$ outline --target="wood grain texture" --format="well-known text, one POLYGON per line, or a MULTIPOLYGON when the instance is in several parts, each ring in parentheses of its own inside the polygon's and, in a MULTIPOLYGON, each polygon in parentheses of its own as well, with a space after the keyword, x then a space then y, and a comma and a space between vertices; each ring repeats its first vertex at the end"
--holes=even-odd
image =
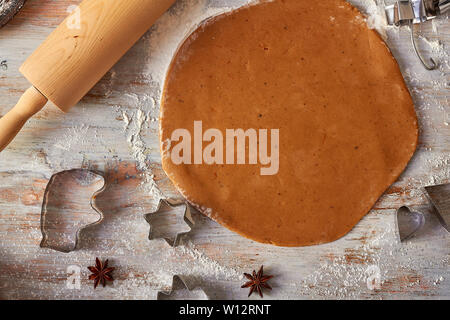
POLYGON ((23 126, 29 119, 31 117, 43 108, 47 102, 47 99, 38 91, 33 87, 29 87, 19 100, 15 107, 0 119, 0 152, 4 150, 7 146, 14 138, 23 126))
POLYGON ((174 0, 150 0, 146 1, 136 0, 123 1, 97 0, 95 1, 84 1, 49 36, 31 55, 20 68, 21 73, 44 95, 57 106, 66 112, 79 101, 132 46, 174 2, 174 0))
MULTIPOLYGON (((419 149, 406 171, 350 234, 333 243, 307 248, 279 248, 246 240, 198 214, 193 217, 197 223, 192 233, 185 238, 185 246, 171 248, 162 240, 148 241, 148 225, 142 216, 155 208, 158 200, 154 192, 149 192, 148 176, 153 176, 160 191, 167 196, 178 196, 161 169, 158 141, 158 110, 164 72, 178 43, 198 22, 226 5, 227 0, 215 10, 216 1, 185 0, 177 2, 176 6, 162 18, 90 92, 68 115, 51 105, 29 122, 8 150, 0 154, 0 298, 39 299, 154 299, 158 290, 169 289, 173 274, 182 274, 203 287, 212 298, 246 299, 247 291, 240 289, 242 272, 248 272, 264 264, 266 273, 276 275, 271 283, 274 288, 266 297, 278 299, 353 299, 450 298, 450 236, 432 215, 422 189, 426 185, 450 182, 449 69, 445 61, 438 72, 426 72, 420 65, 410 45, 407 30, 390 33, 389 46, 398 61, 414 99, 421 129, 419 149), (109 185, 98 201, 106 217, 103 223, 82 232, 79 250, 66 254, 40 248, 40 212, 44 190, 51 175, 60 171, 80 167, 96 168, 105 171, 109 185), (395 232, 395 209, 404 204, 426 211, 427 223, 424 230, 408 243, 399 244, 395 232), (96 256, 110 259, 111 266, 116 267, 114 284, 96 291, 87 279, 89 273, 86 267, 93 264, 96 256), (66 284, 69 265, 81 266, 81 289, 67 289, 66 284), (379 289, 371 290, 366 286, 373 269, 373 265, 380 269, 381 283, 379 289), (203 9, 210 4, 210 12, 203 9)), ((15 103, 29 84, 18 72, 19 66, 65 16, 67 6, 78 1, 54 0, 29 0, 19 14, 0 31, 0 62, 5 61, 0 66, 0 115, 4 115, 15 103)), ((434 31, 431 25, 424 26, 423 35, 434 41, 437 33, 444 47, 450 45, 450 36, 447 16, 440 19, 434 31)), ((434 54, 424 42, 425 54, 434 54)), ((233 1, 229 5, 236 6, 247 1, 233 1)), ((363 9, 365 1, 354 0, 363 9)))

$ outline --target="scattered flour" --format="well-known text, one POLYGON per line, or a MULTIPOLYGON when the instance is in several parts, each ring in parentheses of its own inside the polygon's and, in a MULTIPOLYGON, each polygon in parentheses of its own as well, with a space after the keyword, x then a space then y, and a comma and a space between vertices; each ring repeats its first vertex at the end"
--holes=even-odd
MULTIPOLYGON (((226 8, 221 4, 216 7, 218 1, 212 1, 209 6, 203 1, 187 0, 178 5, 168 14, 161 18, 148 39, 150 45, 147 67, 153 79, 162 87, 171 58, 183 39, 202 21, 208 17, 222 13, 249 2, 243 1, 232 1, 232 6, 226 8)), ((299 287, 308 290, 304 294, 312 293, 310 289, 319 285, 313 292, 318 296, 327 297, 356 298, 366 291, 365 287, 367 263, 348 263, 345 256, 340 256, 322 264, 319 269, 304 279, 299 287), (336 281, 343 285, 335 286, 336 281), (324 285, 328 280, 329 286, 324 285)), ((217 280, 234 280, 242 278, 242 274, 231 268, 227 268, 206 256, 191 244, 167 251, 180 262, 175 268, 164 265, 166 269, 162 274, 149 276, 150 282, 159 277, 162 282, 170 284, 172 274, 179 273, 194 275, 201 278, 213 277, 217 280)), ((370 263, 380 269, 382 279, 388 279, 390 272, 398 267, 395 256, 409 257, 408 252, 419 249, 412 246, 399 245, 393 237, 396 228, 390 223, 380 232, 354 251, 359 251, 359 259, 370 263)), ((133 155, 142 170, 150 172, 146 160, 146 146, 141 135, 149 119, 148 110, 159 107, 161 91, 149 94, 154 101, 147 106, 148 96, 129 95, 133 112, 121 110, 124 123, 124 130, 128 135, 128 142, 133 155)), ((423 196, 421 189, 424 186, 447 181, 450 176, 450 154, 437 154, 429 152, 424 154, 418 162, 429 167, 434 174, 416 175, 412 174, 408 181, 410 187, 415 196, 423 196)), ((383 2, 372 0, 355 0, 350 2, 358 6, 367 16, 366 21, 369 27, 377 30, 385 40, 394 41, 399 37, 408 35, 408 27, 402 34, 398 27, 388 26, 384 12, 383 2)), ((410 66, 405 69, 405 74, 413 93, 418 93, 424 84, 423 69, 417 69, 417 63, 413 70, 410 66)), ((443 67, 448 67, 448 56, 442 43, 437 40, 430 41, 422 37, 431 50, 443 63, 443 67)), ((448 86, 444 78, 438 77, 429 80, 436 93, 448 86)), ((408 258, 406 263, 400 266, 404 268, 419 268, 422 262, 417 259, 408 258)), ((138 277, 134 278, 129 275, 130 286, 137 285, 148 280, 138 277)), ((418 109, 436 107, 436 105, 424 106, 423 102, 429 100, 430 94, 421 97, 418 109)), ((152 179, 153 175, 149 173, 147 183, 154 192, 160 193, 152 179)), ((442 23, 435 20, 433 24, 433 31, 440 30, 442 23)), ((414 286, 417 280, 411 280, 407 286, 414 286)), ((442 282, 444 277, 438 277, 435 284, 442 282)), ((437 261, 435 265, 440 265, 447 262, 437 261)), ((381 279, 380 286, 388 285, 381 279)), ((157 115, 149 120, 156 121, 157 115)), ((441 107, 441 102, 433 101, 441 107)))
MULTIPOLYGON (((158 290, 170 288, 173 274, 181 274, 196 277, 200 284, 226 282, 235 288, 242 279, 242 272, 236 270, 264 261, 271 266, 280 263, 297 294, 292 297, 358 298, 372 293, 366 286, 368 265, 377 266, 381 273, 380 289, 388 295, 390 291, 401 290, 424 293, 422 287, 431 284, 433 293, 448 282, 449 251, 435 247, 436 241, 422 241, 400 244, 395 240, 395 226, 392 215, 387 215, 383 222, 374 223, 375 234, 369 234, 366 241, 334 244, 312 248, 293 249, 268 247, 256 244, 249 246, 244 255, 237 246, 222 254, 233 259, 216 261, 204 253, 208 251, 190 242, 175 249, 147 240, 148 228, 141 216, 132 215, 109 220, 109 224, 99 226, 85 242, 86 248, 66 255, 38 248, 40 237, 38 208, 32 219, 14 215, 9 220, 0 239, 0 269, 4 270, 0 290, 10 297, 23 297, 24 291, 28 297, 43 298, 42 293, 55 298, 85 297, 150 299, 155 297, 158 290), (117 278, 111 287, 89 292, 86 267, 96 256, 112 258, 112 265, 117 266, 117 278), (83 290, 66 290, 64 282, 67 276, 66 267, 72 264, 83 266, 82 279, 83 290), (316 271, 303 266, 304 273, 298 275, 296 262, 313 265, 325 248, 330 248, 334 256, 322 262, 316 271), (410 277, 406 281, 392 277, 400 273, 399 269, 404 269, 410 277), (44 261, 48 270, 36 269, 37 261, 44 261), (437 259, 427 260, 419 252, 425 252, 437 259), (12 242, 7 239, 17 239, 19 232, 22 242, 12 242), (353 249, 349 254, 338 250, 353 249), (312 256, 313 261, 305 261, 307 256, 312 256), (32 275, 39 280, 30 282, 32 275), (280 256, 287 259, 280 262, 280 256)), ((145 175, 142 188, 155 198, 164 197, 156 184, 151 167, 151 154, 159 150, 154 138, 148 139, 148 133, 157 134, 157 123, 162 87, 171 58, 181 42, 200 22, 209 17, 252 2, 243 0, 186 0, 178 2, 170 12, 164 15, 143 39, 148 48, 147 59, 144 64, 145 82, 155 82, 146 93, 131 85, 125 93, 120 92, 122 101, 115 109, 118 117, 122 119, 120 130, 131 155, 145 175)), ((423 197, 421 188, 427 185, 446 182, 450 179, 450 153, 437 148, 448 135, 449 98, 438 98, 439 93, 448 86, 448 54, 443 41, 422 39, 429 44, 429 50, 442 62, 438 73, 425 72, 416 60, 412 59, 413 51, 406 52, 403 45, 396 56, 415 100, 425 141, 400 183, 405 183, 413 198, 423 197)), ((94 145, 108 153, 107 141, 90 125, 74 124, 53 141, 46 159, 52 170, 73 168, 90 156, 89 150, 94 145)), ((408 29, 403 32, 398 28, 387 26, 380 1, 368 0, 350 0, 367 14, 367 23, 393 44, 400 37, 408 37, 408 29)), ((439 33, 448 29, 448 16, 432 21, 432 32, 439 33)), ((275 292, 279 297, 289 284, 281 284, 275 292)), ((111 83, 117 83, 118 72, 111 71, 111 83)), ((117 93, 107 85, 105 96, 109 97, 117 93)), ((274 270, 277 276, 281 277, 280 270, 274 270)), ((421 204, 426 203, 426 199, 420 198, 421 204)), ((447 241, 444 235, 439 241, 447 241)))

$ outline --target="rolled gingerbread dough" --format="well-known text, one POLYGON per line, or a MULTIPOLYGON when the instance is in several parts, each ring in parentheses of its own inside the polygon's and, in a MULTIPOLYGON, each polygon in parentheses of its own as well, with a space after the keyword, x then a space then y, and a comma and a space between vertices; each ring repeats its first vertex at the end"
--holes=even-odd
MULTIPOLYGON (((383 41, 375 31, 369 29, 359 11, 343 0, 312 1, 306 0, 276 0, 243 8, 208 20, 189 36, 176 53, 167 75, 160 115, 160 134, 163 168, 175 185, 187 199, 205 214, 226 227, 255 241, 282 246, 303 246, 331 242, 347 234, 372 207, 380 196, 402 173, 416 149, 418 137, 418 125, 413 103, 396 62, 383 41), (184 127, 194 136, 194 121, 202 121, 203 132, 214 127, 225 134, 226 129, 279 129, 279 171, 272 175, 261 175, 261 164, 176 164, 171 156, 177 142, 172 140, 174 131, 184 127)), ((203 142, 204 149, 210 142, 203 142)))

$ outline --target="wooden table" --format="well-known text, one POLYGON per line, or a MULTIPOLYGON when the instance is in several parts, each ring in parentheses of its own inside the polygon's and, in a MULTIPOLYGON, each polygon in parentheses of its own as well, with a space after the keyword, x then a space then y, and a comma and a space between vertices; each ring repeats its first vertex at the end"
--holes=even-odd
MULTIPOLYGON (((183 246, 172 248, 163 240, 148 240, 149 227, 142 215, 156 209, 159 192, 168 197, 179 197, 161 170, 157 131, 160 95, 165 71, 178 43, 198 22, 222 10, 224 5, 237 6, 246 0, 216 1, 197 1, 185 0, 177 3, 133 48, 70 113, 64 114, 50 105, 32 119, 7 150, 0 155, 0 299, 154 299, 158 290, 169 290, 173 274, 185 275, 192 283, 202 286, 211 298, 246 299, 247 291, 239 288, 243 281, 242 274, 264 265, 267 273, 275 275, 271 283, 275 289, 266 296, 276 299, 310 299, 350 298, 373 299, 450 298, 450 236, 432 215, 422 189, 426 185, 450 182, 450 152, 449 61, 445 46, 450 44, 450 25, 446 16, 423 27, 423 35, 433 44, 422 43, 428 55, 432 47, 443 62, 440 71, 428 72, 421 67, 411 48, 408 30, 389 30, 388 44, 400 65, 413 96, 420 121, 421 133, 419 149, 405 173, 385 194, 366 217, 344 238, 330 244, 303 248, 281 248, 260 244, 244 239, 199 214, 193 215, 196 222, 193 232, 185 237, 183 246), (44 190, 51 174, 79 167, 100 169, 107 175, 108 187, 97 199, 106 219, 100 224, 86 229, 82 232, 78 250, 65 254, 41 246, 40 216, 44 190), (426 211, 427 225, 412 241, 400 244, 396 236, 395 209, 405 204, 426 211), (116 267, 114 284, 93 290, 86 266, 93 265, 96 256, 110 259, 110 265, 116 267), (79 266, 82 286, 78 289, 67 286, 68 273, 74 272, 69 266, 79 266), (438 33, 442 46, 434 42, 438 33)), ((21 12, 7 26, 0 30, 0 116, 12 107, 29 84, 17 71, 22 62, 66 15, 68 6, 79 3, 74 0, 28 0, 21 12)), ((362 9, 372 0, 353 0, 362 9)))

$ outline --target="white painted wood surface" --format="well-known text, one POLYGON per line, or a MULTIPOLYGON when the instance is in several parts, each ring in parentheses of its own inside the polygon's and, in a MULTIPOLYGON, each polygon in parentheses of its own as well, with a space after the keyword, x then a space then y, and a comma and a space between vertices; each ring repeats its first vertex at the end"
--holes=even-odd
MULTIPOLYGON (((150 178, 154 175, 157 187, 165 196, 177 196, 161 169, 157 135, 159 102, 164 72, 177 45, 196 24, 223 7, 244 4, 245 0, 217 1, 184 0, 177 3, 69 114, 64 114, 55 107, 49 106, 28 123, 22 132, 6 151, 0 154, 0 299, 78 299, 85 298, 108 299, 154 299, 158 290, 169 289, 173 274, 180 274, 203 287, 212 298, 246 299, 247 291, 240 288, 242 274, 264 265, 267 273, 276 275, 271 282, 274 288, 266 297, 277 299, 314 299, 348 298, 371 299, 450 298, 450 236, 431 214, 421 187, 432 184, 450 182, 450 123, 449 90, 450 80, 448 50, 450 43, 450 24, 447 16, 423 27, 423 35, 431 41, 438 39, 443 43, 424 42, 423 47, 429 54, 432 47, 443 63, 439 71, 427 72, 421 67, 410 46, 408 30, 390 30, 388 44, 399 63, 414 99, 421 126, 420 147, 408 169, 350 234, 333 243, 308 248, 279 248, 246 240, 198 214, 194 216, 197 223, 192 233, 186 237, 184 246, 172 249, 162 240, 148 241, 149 226, 142 216, 156 207, 158 198, 150 178), (44 190, 51 175, 60 171, 81 167, 98 168, 106 173, 109 186, 97 200, 105 215, 103 223, 83 231, 78 251, 67 254, 41 248, 40 215, 44 190), (395 209, 405 204, 424 210, 427 214, 427 225, 419 235, 407 243, 400 244, 396 238, 395 209), (110 264, 116 267, 114 284, 93 290, 86 266, 93 265, 96 256, 110 259, 110 264), (67 268, 72 265, 81 266, 81 289, 67 289, 67 268), (381 284, 377 290, 370 290, 366 284, 375 269, 380 271, 381 284)), ((79 2, 75 0, 29 0, 14 20, 0 31, 0 115, 5 114, 29 85, 18 71, 20 64, 65 16, 67 7, 79 2)), ((363 11, 372 0, 353 0, 363 11)))

